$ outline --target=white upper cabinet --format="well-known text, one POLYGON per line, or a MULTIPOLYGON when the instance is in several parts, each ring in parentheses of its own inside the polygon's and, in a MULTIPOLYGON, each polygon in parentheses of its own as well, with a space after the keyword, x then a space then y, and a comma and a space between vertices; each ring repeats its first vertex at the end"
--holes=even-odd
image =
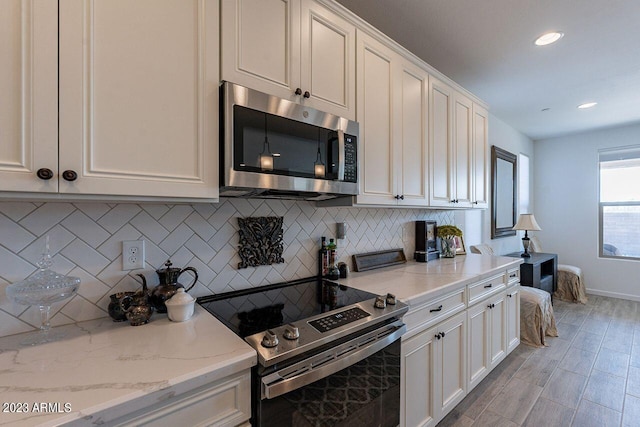
POLYGON ((55 0, 27 1, 3 0, 0 9, 3 57, 12 59, 0 63, 1 108, 8 113, 0 115, 0 190, 4 195, 31 192, 72 195, 214 199, 218 197, 218 153, 219 9, 217 0, 143 0, 132 2, 125 0, 95 1, 71 0, 59 2, 55 0))
POLYGON ((360 183, 360 195, 356 196, 357 203, 370 204, 396 204, 396 191, 395 156, 393 124, 394 111, 393 94, 393 63, 394 53, 388 48, 364 33, 358 32, 358 112, 357 119, 360 125, 359 159, 360 163, 359 179, 360 183))
POLYGON ((453 168, 452 125, 454 91, 451 87, 432 77, 429 84, 429 133, 429 168, 430 198, 429 205, 434 206, 443 206, 448 207, 453 205, 452 172, 453 168))
POLYGON ((400 81, 398 85, 400 89, 398 94, 399 102, 398 110, 400 115, 397 124, 399 128, 396 147, 401 151, 398 157, 400 161, 398 183, 399 205, 428 206, 428 179, 427 175, 428 141, 428 86, 429 76, 425 71, 403 59, 399 64, 400 81))
POLYGON ((453 186, 454 191, 451 196, 454 207, 468 208, 471 207, 472 175, 472 109, 472 104, 471 100, 457 92, 454 97, 453 158, 453 186))
POLYGON ((427 163, 427 107, 428 73, 398 55, 392 50, 364 32, 358 32, 358 78, 357 119, 360 126, 361 194, 356 197, 357 204, 428 206, 426 169, 427 163))
POLYGON ((488 132, 488 111, 474 102, 473 107, 473 147, 472 180, 473 184, 472 199, 473 208, 488 208, 488 176, 489 155, 488 132))
POLYGON ((355 26, 343 18, 312 0, 222 0, 221 32, 222 36, 222 79, 246 86, 273 95, 354 120, 355 116, 355 26))
POLYGON ((177 197, 214 198, 218 197, 218 99, 219 71, 218 0, 140 0, 133 2, 127 0, 93 1, 69 0, 60 3, 60 99, 59 170, 64 179, 59 181, 61 193, 177 197))
POLYGON ((470 99, 441 81, 431 78, 429 94, 430 98, 430 138, 429 142, 430 198, 430 205, 435 207, 468 208, 487 208, 487 114, 486 110, 474 103, 470 99))
POLYGON ((19 192, 58 192, 58 170, 57 159, 58 153, 58 110, 57 99, 58 81, 57 64, 58 4, 57 0, 24 1, 20 0, 1 0, 0 5, 0 58, 0 111, 0 191, 19 192))

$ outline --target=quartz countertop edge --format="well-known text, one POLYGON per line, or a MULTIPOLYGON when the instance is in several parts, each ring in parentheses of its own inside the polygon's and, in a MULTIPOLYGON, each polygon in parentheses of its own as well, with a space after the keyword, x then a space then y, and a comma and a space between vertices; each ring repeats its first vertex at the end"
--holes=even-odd
POLYGON ((250 368, 257 363, 256 353, 252 348, 197 304, 194 316, 186 322, 170 322, 166 315, 155 314, 147 325, 132 327, 127 322, 115 323, 109 317, 54 328, 54 331, 62 331, 67 335, 59 341, 31 347, 19 346, 26 334, 0 338, 0 388, 3 403, 28 404, 28 413, 18 413, 14 410, 0 413, 0 425, 25 426, 90 425, 104 423, 158 402, 250 368), (33 413, 33 406, 42 403, 52 405, 49 413, 33 413), (70 411, 65 412, 65 404, 70 405, 70 411))
POLYGON ((473 254, 458 255, 453 258, 442 258, 424 263, 412 261, 399 265, 361 272, 353 272, 345 279, 340 279, 338 283, 380 295, 392 293, 401 301, 407 303, 410 307, 419 305, 452 291, 516 267, 523 262, 521 258, 473 254))

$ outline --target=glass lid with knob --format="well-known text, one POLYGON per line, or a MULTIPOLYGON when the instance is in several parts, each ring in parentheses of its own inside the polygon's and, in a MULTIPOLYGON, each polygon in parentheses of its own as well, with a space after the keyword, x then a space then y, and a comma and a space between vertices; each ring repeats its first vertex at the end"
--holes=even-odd
POLYGON ((50 333, 50 308, 52 304, 69 298, 76 294, 81 280, 76 277, 59 274, 51 269, 53 263, 49 249, 49 239, 47 235, 45 251, 37 264, 39 269, 27 279, 10 285, 6 289, 6 293, 9 299, 18 304, 39 307, 41 315, 40 333, 24 342, 25 345, 33 345, 51 341, 61 337, 50 333))

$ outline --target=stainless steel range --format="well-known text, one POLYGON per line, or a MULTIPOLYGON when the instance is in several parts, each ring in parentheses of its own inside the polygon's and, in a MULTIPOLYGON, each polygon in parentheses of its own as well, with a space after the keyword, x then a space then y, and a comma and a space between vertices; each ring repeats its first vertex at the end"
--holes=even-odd
POLYGON ((390 427, 399 425, 400 383, 400 338, 406 329, 401 319, 408 309, 407 305, 398 301, 391 294, 380 296, 313 277, 308 279, 199 298, 198 303, 248 342, 258 352, 258 364, 252 372, 252 426, 265 426, 337 426, 362 427, 375 426, 390 427))

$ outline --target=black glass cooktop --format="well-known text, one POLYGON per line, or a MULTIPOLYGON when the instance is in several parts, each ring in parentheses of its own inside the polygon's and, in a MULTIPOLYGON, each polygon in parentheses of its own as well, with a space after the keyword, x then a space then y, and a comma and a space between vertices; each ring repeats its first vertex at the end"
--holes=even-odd
POLYGON ((312 278, 301 280, 197 298, 198 303, 241 337, 244 337, 273 328, 377 297, 374 294, 327 281, 312 278))

